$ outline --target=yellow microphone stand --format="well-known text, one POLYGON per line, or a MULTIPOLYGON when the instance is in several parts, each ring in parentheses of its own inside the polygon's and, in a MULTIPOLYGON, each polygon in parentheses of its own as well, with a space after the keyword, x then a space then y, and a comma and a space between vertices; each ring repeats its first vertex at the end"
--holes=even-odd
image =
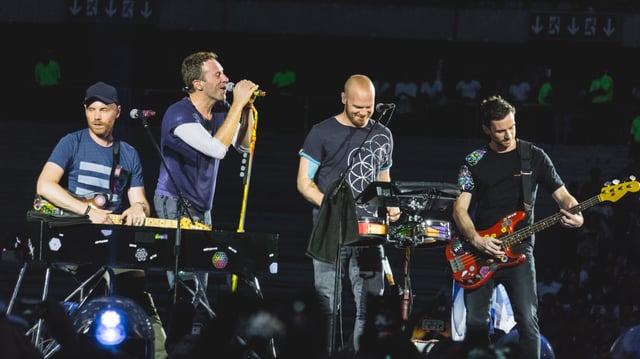
POLYGON ((247 203, 250 180, 253 158, 255 147, 258 116, 257 110, 252 103, 248 109, 252 112, 254 123, 252 128, 250 145, 248 153, 245 153, 243 158, 244 170, 240 175, 244 177, 243 190, 243 195, 241 207, 240 216, 237 232, 244 232, 244 226, 246 214, 247 203))

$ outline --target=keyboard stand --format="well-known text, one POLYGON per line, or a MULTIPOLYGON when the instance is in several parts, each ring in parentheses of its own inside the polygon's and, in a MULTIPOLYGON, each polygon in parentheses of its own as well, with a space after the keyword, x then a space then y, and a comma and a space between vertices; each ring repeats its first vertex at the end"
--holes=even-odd
MULTIPOLYGON (((107 266, 102 266, 99 269, 83 282, 63 300, 64 303, 68 302, 76 296, 78 296, 78 304, 75 309, 79 308, 88 300, 89 296, 93 293, 100 283, 100 278, 105 277, 107 294, 111 294, 113 290, 112 284, 113 272, 111 268, 107 266), (85 296, 85 290, 93 282, 93 286, 91 286, 85 296)), ((61 348, 60 346, 53 338, 45 339, 45 328, 43 318, 38 318, 36 324, 26 331, 25 335, 32 337, 30 338, 35 347, 42 353, 44 358, 47 359, 61 348)), ((29 263, 25 262, 21 269, 8 306, 6 313, 10 314, 16 301, 19 292, 29 263)), ((41 301, 43 302, 47 300, 51 275, 51 264, 46 266, 41 301)))
POLYGON ((189 287, 184 281, 180 275, 175 278, 176 283, 173 286, 180 285, 188 291, 192 297, 192 304, 196 307, 200 305, 208 312, 211 318, 215 318, 216 316, 215 312, 212 310, 206 294, 205 289, 200 282, 195 272, 193 275, 194 288, 189 287))

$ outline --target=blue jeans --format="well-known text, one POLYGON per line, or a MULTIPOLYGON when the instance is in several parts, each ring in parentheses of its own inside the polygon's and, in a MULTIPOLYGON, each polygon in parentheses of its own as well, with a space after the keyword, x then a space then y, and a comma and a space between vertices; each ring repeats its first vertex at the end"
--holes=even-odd
POLYGON ((514 253, 521 253, 526 255, 526 260, 521 264, 510 267, 503 267, 495 272, 493 277, 482 286, 473 290, 465 290, 464 297, 467 313, 465 342, 472 347, 476 346, 485 347, 489 345, 489 328, 491 299, 495 285, 502 283, 506 289, 513 310, 519 337, 519 342, 516 354, 518 358, 526 358, 539 359, 541 354, 541 342, 537 311, 538 302, 537 297, 535 262, 533 254, 533 244, 525 243, 514 248, 514 253))
MULTIPOLYGON (((154 207, 158 216, 165 219, 179 219, 177 206, 178 200, 170 197, 158 195, 154 195, 154 207)), ((199 271, 195 273, 189 272, 182 272, 180 276, 182 280, 196 279, 204 292, 207 290, 208 277, 208 273, 199 271)), ((191 208, 189 208, 189 213, 194 221, 199 222, 208 226, 212 226, 212 219, 210 211, 202 213, 191 208)), ((173 288, 175 283, 175 276, 174 271, 167 270, 167 277, 170 288, 173 288)), ((185 216, 180 216, 181 218, 185 216)))
MULTIPOLYGON (((382 296, 384 289, 384 278, 382 266, 382 259, 384 255, 383 246, 344 246, 341 250, 341 273, 343 279, 348 274, 356 310, 355 322, 353 332, 353 338, 354 352, 359 350, 359 339, 363 332, 366 318, 366 303, 369 296, 382 296)), ((322 312, 327 316, 327 340, 330 340, 331 328, 334 322, 334 297, 336 273, 336 264, 320 261, 313 259, 315 289, 318 294, 322 312)), ((342 299, 342 281, 340 281, 338 298, 342 299)), ((340 300, 337 307, 340 308, 340 300)))

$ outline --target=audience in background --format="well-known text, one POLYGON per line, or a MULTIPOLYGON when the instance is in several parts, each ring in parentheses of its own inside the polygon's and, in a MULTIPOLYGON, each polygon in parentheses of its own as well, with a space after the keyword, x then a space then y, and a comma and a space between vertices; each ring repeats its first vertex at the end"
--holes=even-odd
POLYGON ((420 85, 418 96, 418 100, 425 102, 419 106, 442 105, 446 104, 447 100, 442 79, 443 75, 443 71, 444 59, 440 58, 438 61, 434 75, 426 78, 424 80, 420 85))
POLYGON ((379 102, 386 103, 393 102, 394 98, 393 90, 390 81, 383 77, 381 78, 377 78, 372 80, 374 84, 376 91, 376 97, 379 102))
POLYGON ((589 125, 588 135, 591 140, 587 143, 597 143, 612 144, 620 141, 624 137, 621 137, 622 125, 613 117, 614 111, 613 103, 614 99, 614 81, 609 70, 606 66, 593 78, 588 89, 588 96, 590 103, 590 112, 589 121, 584 125, 589 125))
POLYGON ((271 83, 276 88, 277 92, 280 96, 288 96, 295 95, 295 91, 297 88, 297 79, 296 72, 289 68, 276 71, 273 76, 271 83))
POLYGON ((465 76, 456 83, 455 87, 457 98, 460 101, 464 103, 473 104, 478 101, 482 87, 480 80, 476 79, 469 72, 465 76))
POLYGON ((48 108, 52 106, 58 106, 60 103, 62 98, 60 88, 62 77, 61 68, 58 62, 55 60, 52 49, 45 49, 35 65, 34 70, 34 75, 36 87, 36 94, 38 102, 42 108, 48 108))
POLYGON ((394 93, 396 105, 395 113, 399 116, 405 116, 413 115, 418 95, 418 84, 410 78, 409 72, 405 70, 402 74, 402 78, 394 84, 394 93))
POLYGON ((512 80, 509 84, 508 91, 508 98, 516 104, 521 105, 530 102, 530 95, 532 91, 532 85, 528 81, 524 79, 524 74, 517 70, 512 76, 512 80))

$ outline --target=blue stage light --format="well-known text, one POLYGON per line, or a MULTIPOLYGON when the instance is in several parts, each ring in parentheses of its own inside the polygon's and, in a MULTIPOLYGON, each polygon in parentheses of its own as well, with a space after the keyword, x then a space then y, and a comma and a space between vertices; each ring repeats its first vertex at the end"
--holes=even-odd
POLYGON ((94 298, 79 306, 72 314, 74 329, 81 335, 87 336, 94 342, 96 346, 114 353, 127 353, 137 357, 153 359, 154 355, 154 334, 152 325, 145 311, 129 298, 117 296, 107 296, 94 298))
POLYGON ((121 312, 109 309, 99 313, 96 321, 95 336, 96 340, 101 344, 107 346, 120 345, 126 338, 126 334, 124 319, 121 312))

